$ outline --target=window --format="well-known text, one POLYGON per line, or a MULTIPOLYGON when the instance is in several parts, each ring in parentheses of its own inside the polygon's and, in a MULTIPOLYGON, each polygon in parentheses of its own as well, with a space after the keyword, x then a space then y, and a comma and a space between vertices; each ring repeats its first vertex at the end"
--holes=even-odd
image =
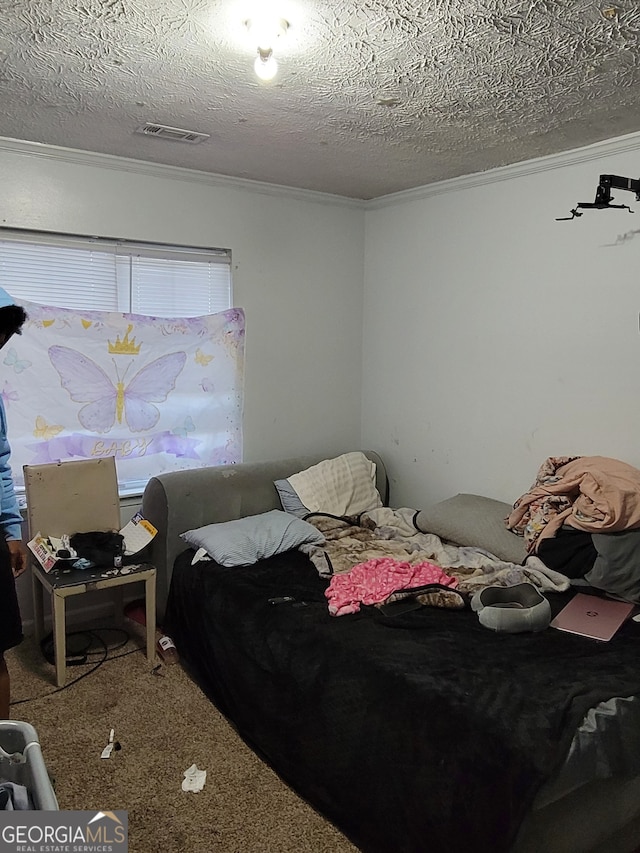
POLYGON ((22 491, 22 465, 74 458, 115 455, 121 493, 141 493, 149 476, 165 471, 242 461, 244 312, 231 307, 230 252, 4 230, 0 228, 0 285, 28 309, 29 321, 1 354, 0 391, 8 414, 14 483, 22 491))
POLYGON ((64 308, 91 310, 116 311, 162 317, 183 317, 208 315, 231 308, 230 252, 226 250, 176 247, 28 232, 19 232, 2 229, 0 233, 0 282, 16 298, 64 308))

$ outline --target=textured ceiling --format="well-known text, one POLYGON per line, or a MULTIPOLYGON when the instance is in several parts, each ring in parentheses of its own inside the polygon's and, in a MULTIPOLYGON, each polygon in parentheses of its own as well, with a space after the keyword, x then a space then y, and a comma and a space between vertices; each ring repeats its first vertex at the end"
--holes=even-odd
POLYGON ((0 136, 33 141, 366 199, 581 146, 640 130, 640 4, 635 0, 611 3, 568 0, 297 0, 271 4, 291 25, 275 48, 281 71, 272 83, 260 83, 251 68, 255 54, 242 22, 251 16, 251 3, 227 0, 0 0, 0 136), (136 128, 148 121, 211 134, 203 144, 191 145, 134 134, 136 128))

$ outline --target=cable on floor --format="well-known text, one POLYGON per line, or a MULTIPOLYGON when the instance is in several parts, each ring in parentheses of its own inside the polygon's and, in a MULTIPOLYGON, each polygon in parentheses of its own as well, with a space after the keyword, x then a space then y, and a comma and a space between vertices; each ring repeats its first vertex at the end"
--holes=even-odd
MULTIPOLYGON (((66 665, 71 666, 87 665, 91 663, 88 657, 100 654, 101 658, 87 671, 81 674, 64 685, 41 695, 19 700, 11 701, 11 706, 23 704, 53 695, 67 689, 95 672, 105 663, 144 650, 140 648, 135 648, 122 654, 110 655, 110 653, 126 646, 131 638, 125 629, 105 628, 92 629, 66 633, 67 652, 66 665), (124 639, 111 647, 100 634, 99 631, 124 634, 124 639), (99 648, 93 651, 91 647, 97 644, 99 648)), ((44 657, 50 664, 55 665, 53 636, 51 632, 41 641, 40 646, 44 657)))

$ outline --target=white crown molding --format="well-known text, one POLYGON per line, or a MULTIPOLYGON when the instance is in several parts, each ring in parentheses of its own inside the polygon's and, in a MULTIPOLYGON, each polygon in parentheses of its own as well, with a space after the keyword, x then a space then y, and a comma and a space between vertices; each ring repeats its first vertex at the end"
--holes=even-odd
POLYGON ((366 210, 373 210, 425 199, 446 193, 469 189, 498 182, 541 173, 602 158, 640 150, 640 133, 637 132, 580 148, 482 172, 464 176, 375 198, 366 202, 366 210))
POLYGON ((165 179, 192 182, 202 185, 230 188, 242 191, 318 203, 364 209, 366 204, 363 200, 326 193, 199 171, 182 167, 178 167, 87 151, 4 137, 0 137, 0 150, 24 156, 42 158, 50 160, 123 172, 135 173, 165 179))
POLYGON ((247 192, 364 210, 376 210, 494 183, 549 171, 610 156, 640 150, 640 133, 634 133, 568 151, 414 188, 366 200, 359 199, 206 172, 93 152, 4 137, 0 137, 0 150, 20 155, 138 174, 167 179, 192 182, 213 187, 225 187, 247 192))

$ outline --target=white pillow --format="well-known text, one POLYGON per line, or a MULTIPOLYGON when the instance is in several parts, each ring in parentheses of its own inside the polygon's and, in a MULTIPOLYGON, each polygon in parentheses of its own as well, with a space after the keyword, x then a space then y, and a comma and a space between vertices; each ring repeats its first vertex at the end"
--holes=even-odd
POLYGON ((376 465, 361 452, 351 452, 332 459, 325 460, 288 478, 288 483, 295 491, 301 503, 311 512, 321 512, 339 516, 354 515, 382 506, 382 501, 376 486, 376 465))
POLYGON ((218 564, 229 567, 251 565, 261 559, 296 548, 303 544, 322 544, 325 540, 321 532, 308 522, 280 510, 273 510, 268 512, 227 522, 208 525, 182 533, 181 537, 195 550, 203 548, 218 564))

